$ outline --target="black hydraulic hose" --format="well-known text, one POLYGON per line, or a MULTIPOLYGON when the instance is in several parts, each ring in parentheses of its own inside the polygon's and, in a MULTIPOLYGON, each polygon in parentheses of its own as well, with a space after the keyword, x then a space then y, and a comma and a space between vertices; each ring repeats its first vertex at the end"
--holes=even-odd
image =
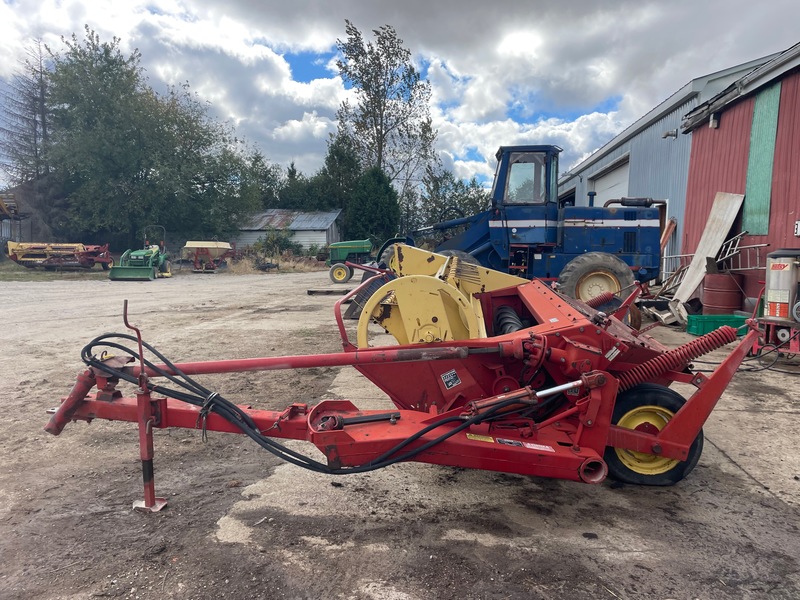
MULTIPOLYGON (((519 403, 519 399, 510 399, 495 406, 489 411, 469 418, 457 416, 447 418, 432 424, 412 435, 369 463, 358 467, 332 469, 326 465, 290 449, 263 434, 249 416, 237 406, 218 394, 213 393, 183 373, 169 360, 149 344, 142 342, 142 346, 158 358, 172 373, 159 369, 150 361, 143 359, 144 364, 177 385, 186 389, 191 393, 170 389, 163 386, 147 384, 149 390, 214 412, 240 429, 263 448, 280 458, 294 465, 320 473, 336 475, 368 472, 410 459, 471 426, 493 418, 500 409, 519 403), (460 425, 421 446, 401 455, 397 455, 402 449, 436 428, 459 420, 460 425)), ((118 343, 108 341, 111 337, 137 341, 137 337, 127 334, 105 334, 93 340, 82 349, 82 359, 87 365, 129 382, 138 384, 138 378, 119 369, 115 369, 94 357, 92 349, 99 345, 119 350, 137 359, 139 353, 118 343)))

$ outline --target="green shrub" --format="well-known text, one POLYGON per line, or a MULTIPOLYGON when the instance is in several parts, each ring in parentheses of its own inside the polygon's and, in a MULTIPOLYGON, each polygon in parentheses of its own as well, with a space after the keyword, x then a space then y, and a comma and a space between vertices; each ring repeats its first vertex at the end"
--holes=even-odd
POLYGON ((291 233, 285 231, 270 227, 265 232, 253 245, 253 249, 260 255, 267 256, 278 256, 289 250, 292 254, 302 255, 304 251, 301 245, 291 240, 291 233))

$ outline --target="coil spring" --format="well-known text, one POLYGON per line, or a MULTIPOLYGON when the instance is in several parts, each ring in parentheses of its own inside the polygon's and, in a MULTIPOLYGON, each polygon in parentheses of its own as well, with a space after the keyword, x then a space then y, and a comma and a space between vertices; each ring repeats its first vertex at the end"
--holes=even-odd
POLYGON ((610 292, 604 292, 586 301, 585 303, 592 308, 597 309, 601 306, 611 301, 615 298, 614 294, 610 292))
POLYGON ((618 378, 620 382, 619 390, 624 391, 640 383, 654 379, 668 371, 682 368, 692 360, 737 340, 737 330, 729 326, 723 326, 697 339, 665 353, 637 366, 630 370, 620 374, 618 378))

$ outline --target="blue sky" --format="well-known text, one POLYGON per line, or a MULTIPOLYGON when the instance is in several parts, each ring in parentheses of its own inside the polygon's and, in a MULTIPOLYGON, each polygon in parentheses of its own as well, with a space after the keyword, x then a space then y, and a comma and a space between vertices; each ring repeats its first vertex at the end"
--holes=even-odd
POLYGON ((320 1, 182 0, 16 0, 0 2, 0 78, 9 77, 31 40, 39 38, 56 50, 62 48, 60 37, 76 33, 81 37, 86 23, 106 41, 118 36, 125 52, 138 48, 153 87, 186 83, 209 103, 218 116, 235 124, 238 134, 259 148, 270 161, 285 166, 292 162, 307 175, 321 167, 329 134, 335 130, 336 109, 349 94, 334 68, 336 40, 345 36, 345 19, 351 20, 369 40, 373 29, 392 24, 433 88, 432 114, 438 133, 437 149, 444 163, 461 178, 491 179, 498 145, 553 143, 564 148, 560 163, 564 171, 694 78, 786 49, 800 41, 800 2, 777 0, 759 4, 737 0, 688 1, 616 0, 613 4, 582 0, 567 3, 503 0, 490 4, 473 0, 403 1, 341 0, 334 4, 320 1))

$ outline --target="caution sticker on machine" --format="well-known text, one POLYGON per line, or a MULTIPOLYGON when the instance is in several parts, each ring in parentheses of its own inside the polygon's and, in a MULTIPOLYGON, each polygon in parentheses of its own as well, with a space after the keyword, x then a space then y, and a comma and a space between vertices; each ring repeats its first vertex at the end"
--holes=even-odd
POLYGON ((455 369, 453 369, 443 374, 442 373, 441 378, 445 386, 448 390, 462 383, 455 369))
POLYGON ((513 440, 507 439, 497 438, 497 443, 510 446, 519 446, 519 447, 523 446, 523 443, 517 440, 513 440))
POLYGON ((555 452, 555 450, 552 446, 540 444, 529 442, 523 442, 523 446, 526 448, 531 449, 548 452, 555 452))

